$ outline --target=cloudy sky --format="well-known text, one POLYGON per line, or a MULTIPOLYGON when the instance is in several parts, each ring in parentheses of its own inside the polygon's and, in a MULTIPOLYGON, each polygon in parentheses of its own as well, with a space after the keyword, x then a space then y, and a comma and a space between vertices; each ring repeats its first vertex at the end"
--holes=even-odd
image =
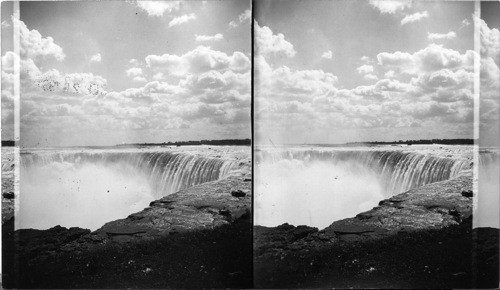
MULTIPOLYGON (((382 141, 439 138, 473 138, 474 20, 474 2, 410 1, 286 1, 259 1, 255 8, 255 45, 256 49, 255 110, 256 142, 260 144, 303 143, 340 143, 356 141, 382 141)), ((498 21, 489 26, 478 18, 476 23, 482 27, 481 41, 485 48, 481 55, 488 73, 480 75, 489 86, 482 86, 485 90, 498 91, 498 29, 498 21)), ((498 93, 497 98, 489 103, 490 118, 498 118, 498 93)), ((485 13, 487 18, 493 18, 491 13, 485 13)))
MULTIPOLYGON (((184 140, 250 138, 251 36, 250 0, 224 1, 87 1, 21 2, 20 7, 21 118, 21 142, 22 146, 110 145, 125 143, 158 142, 184 140)), ((13 139, 12 97, 13 63, 16 57, 12 51, 12 5, 2 2, 2 140, 13 139)))

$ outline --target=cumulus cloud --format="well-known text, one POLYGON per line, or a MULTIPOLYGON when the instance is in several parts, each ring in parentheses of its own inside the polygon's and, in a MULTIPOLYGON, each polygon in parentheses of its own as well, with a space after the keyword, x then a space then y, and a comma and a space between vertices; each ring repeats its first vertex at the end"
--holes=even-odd
POLYGON ((450 40, 455 38, 456 37, 456 33, 452 31, 449 32, 444 34, 436 33, 428 33, 428 39, 431 40, 450 40))
POLYGON ((259 53, 255 59, 255 103, 256 133, 260 140, 272 140, 276 143, 285 142, 328 142, 330 132, 336 132, 331 137, 333 141, 340 132, 362 132, 364 138, 380 139, 380 134, 408 134, 408 127, 423 134, 444 134, 467 137, 472 134, 472 126, 473 66, 475 55, 473 51, 459 52, 437 44, 431 44, 413 53, 399 51, 378 53, 375 63, 365 56, 361 60, 365 63, 357 68, 357 72, 373 84, 354 87, 349 89, 339 88, 337 77, 321 70, 295 70, 288 67, 274 64, 271 57, 272 53, 259 53), (384 78, 380 80, 375 71, 379 72, 384 78))
POLYGON ((212 35, 195 35, 195 39, 197 42, 214 41, 219 41, 224 39, 223 35, 219 33, 218 34, 212 35))
POLYGON ((231 56, 219 51, 213 50, 209 47, 203 46, 198 46, 197 48, 181 56, 168 54, 161 55, 148 55, 145 59, 148 67, 155 71, 167 73, 171 75, 183 76, 189 73, 203 73, 212 70, 216 70, 220 71, 231 70, 238 72, 247 72, 250 68, 250 61, 247 56, 240 52, 234 52, 231 56))
POLYGON ((378 80, 378 78, 375 74, 369 73, 370 74, 366 74, 362 77, 366 80, 372 81, 377 80, 378 80))
POLYGON ((261 27, 256 21, 255 24, 255 43, 257 50, 258 54, 268 55, 275 54, 283 54, 289 57, 295 57, 296 52, 292 44, 285 39, 284 35, 280 33, 275 35, 270 28, 265 26, 261 27))
POLYGON ((325 52, 324 52, 321 57, 326 59, 330 59, 331 60, 333 56, 332 52, 333 51, 329 50, 325 52))
POLYGON ((407 15, 401 20, 401 25, 417 22, 425 18, 428 18, 429 16, 428 12, 426 11, 422 11, 424 12, 417 12, 413 14, 407 15))
MULTIPOLYGON (((126 89, 122 91, 106 91, 107 79, 91 73, 67 73, 54 69, 47 69, 40 65, 42 59, 49 57, 61 59, 60 54, 63 50, 54 49, 54 41, 49 37, 34 37, 27 37, 29 44, 22 44, 23 52, 21 58, 10 52, 6 52, 2 57, 2 127, 4 135, 8 133, 7 125, 13 128, 13 65, 16 60, 21 62, 21 130, 24 144, 34 145, 42 139, 60 145, 87 144, 101 140, 108 140, 114 144, 122 140, 126 142, 139 142, 146 139, 161 142, 169 138, 211 139, 218 138, 246 138, 250 133, 250 84, 251 78, 249 57, 238 51, 228 54, 203 46, 198 47, 182 55, 150 55, 143 61, 135 59, 130 60, 131 67, 125 72, 138 87, 126 89), (155 81, 147 81, 150 74, 155 81), (48 48, 47 52, 40 48, 48 48)), ((33 31, 26 31, 22 32, 37 36, 33 31)))
POLYGON ((127 70, 126 71, 127 76, 131 77, 140 76, 144 73, 143 72, 141 68, 137 67, 133 67, 127 70))
POLYGON ((490 28, 484 20, 474 17, 475 25, 479 26, 480 46, 480 103, 480 144, 489 145, 498 145, 500 142, 499 130, 500 132, 500 97, 498 93, 500 89, 500 31, 495 28, 490 28))
POLYGON ((133 78, 133 81, 136 82, 147 82, 146 78, 145 78, 142 76, 137 76, 133 78))
POLYGON ((365 74, 372 73, 374 71, 374 67, 371 65, 363 65, 359 67, 358 66, 357 70, 359 74, 365 74))
POLYGON ((90 61, 95 62, 101 62, 102 58, 101 59, 101 54, 99 53, 96 54, 91 56, 90 61))
POLYGON ((412 3, 411 0, 370 0, 370 4, 375 8, 379 10, 382 14, 393 14, 398 11, 403 10, 410 7, 412 3))
POLYGON ((35 59, 51 57, 59 61, 64 60, 65 56, 61 47, 55 43, 53 37, 42 37, 40 33, 36 30, 29 30, 26 25, 22 21, 12 18, 12 21, 18 22, 19 28, 20 47, 20 51, 21 57, 26 58, 35 59))
POLYGON ((180 5, 180 1, 136 1, 136 5, 143 10, 148 13, 149 16, 162 17, 165 12, 170 13, 179 10, 180 5))
POLYGON ((244 22, 250 19, 251 17, 251 10, 249 9, 247 10, 246 10, 242 13, 239 15, 237 20, 234 20, 229 23, 229 26, 233 28, 237 27, 244 22))
POLYGON ((451 69, 461 67, 463 66, 472 69, 474 61, 474 51, 467 51, 463 54, 461 54, 457 51, 446 48, 442 45, 434 44, 430 44, 429 46, 412 54, 398 51, 393 53, 382 52, 377 55, 378 63, 389 70, 394 70, 409 75, 416 74, 421 71, 432 71, 447 68, 451 69))
POLYGON ((177 17, 176 17, 169 22, 169 27, 171 27, 183 24, 183 23, 187 23, 189 21, 196 19, 196 15, 193 13, 189 14, 187 14, 177 17))

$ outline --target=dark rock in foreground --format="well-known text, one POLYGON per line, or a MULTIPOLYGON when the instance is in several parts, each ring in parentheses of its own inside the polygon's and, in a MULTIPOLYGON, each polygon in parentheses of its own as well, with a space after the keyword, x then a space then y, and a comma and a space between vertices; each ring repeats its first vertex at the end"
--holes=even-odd
POLYGON ((241 190, 234 190, 236 191, 232 191, 231 194, 232 196, 237 197, 245 197, 246 195, 246 193, 241 190))

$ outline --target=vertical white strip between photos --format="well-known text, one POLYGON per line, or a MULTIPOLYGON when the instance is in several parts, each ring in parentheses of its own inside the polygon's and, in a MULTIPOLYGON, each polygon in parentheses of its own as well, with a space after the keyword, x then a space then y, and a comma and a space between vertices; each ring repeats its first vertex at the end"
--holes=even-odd
MULTIPOLYGON (((16 21, 13 21, 13 44, 14 54, 17 56, 14 60, 14 100, 14 139, 15 143, 14 150, 14 191, 15 195, 14 206, 14 216, 16 217, 19 209, 20 181, 20 57, 20 28, 19 24, 20 18, 20 14, 19 1, 13 1, 13 17, 16 21)), ((14 218, 15 224, 15 228, 18 228, 18 219, 14 218)))
MULTIPOLYGON (((0 230, 0 276, 1 278, 2 268, 2 242, 1 242, 3 239, 2 234, 2 230, 0 230)), ((1 184, 3 184, 2 180, 3 178, 0 173, 0 180, 1 184)), ((0 56, 2 56, 3 55, 3 51, 1 51, 1 46, 0 49, 0 56)), ((2 153, 0 149, 0 160, 2 160, 2 153)), ((0 92, 2 89, 2 85, 0 80, 0 92)), ((2 39, 1 36, 2 38, 1 28, 0 30, 0 39, 2 39)), ((1 121, 2 114, 0 109, 0 119, 1 121)), ((0 6, 0 16, 2 11, 1 8, 1 4, 0 6)), ((0 130, 1 128, 1 123, 0 125, 0 130)), ((1 205, 0 207, 1 209, 1 205)))
POLYGON ((478 202, 479 188, 478 184, 479 176, 479 158, 480 114, 480 29, 479 20, 481 15, 480 2, 476 0, 474 8, 474 47, 475 54, 474 55, 474 74, 473 113, 474 117, 473 132, 474 143, 473 148, 473 220, 473 227, 477 224, 479 214, 478 212, 478 202))

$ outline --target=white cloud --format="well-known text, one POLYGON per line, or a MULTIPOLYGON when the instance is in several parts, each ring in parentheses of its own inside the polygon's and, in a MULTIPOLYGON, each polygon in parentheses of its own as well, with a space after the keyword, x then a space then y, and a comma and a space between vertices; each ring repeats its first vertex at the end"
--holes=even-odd
POLYGON ((490 57, 494 59, 497 64, 500 62, 500 31, 495 28, 490 29, 484 20, 480 19, 476 19, 476 23, 480 29, 480 39, 481 43, 480 48, 481 56, 486 57, 490 57))
POLYGON ((362 61, 366 63, 370 62, 370 58, 367 56, 363 56, 359 59, 362 61))
POLYGON ((354 131, 361 132, 365 138, 379 138, 380 134, 408 134, 408 128, 412 128, 413 134, 417 129, 423 134, 447 134, 457 136, 466 136, 472 132, 471 118, 472 110, 473 69, 474 51, 462 53, 436 44, 431 44, 413 53, 403 52, 383 52, 377 55, 378 64, 366 57, 361 58, 364 64, 356 68, 365 80, 374 83, 349 89, 338 89, 336 76, 319 70, 294 70, 284 66, 274 67, 272 62, 268 63, 270 54, 257 54, 255 61, 255 118, 259 120, 256 124, 256 133, 260 140, 272 139, 274 143, 287 142, 328 142, 328 132, 354 131), (386 77, 380 80, 375 71, 386 77))
POLYGON ((7 28, 11 26, 9 22, 6 20, 5 20, 1 22, 1 28, 7 28))
POLYGON ((401 25, 403 25, 420 21, 421 20, 424 18, 428 18, 429 16, 428 12, 426 11, 422 11, 424 12, 417 12, 413 14, 407 15, 401 20, 401 25))
POLYGON ((378 80, 378 77, 376 75, 369 73, 370 74, 366 74, 362 77, 366 80, 372 81, 377 80, 378 80))
POLYGON ((162 17, 165 12, 170 13, 173 11, 175 11, 179 10, 180 5, 180 1, 136 1, 137 6, 148 13, 149 17, 150 16, 162 17))
POLYGON ((147 80, 142 76, 135 76, 133 79, 134 82, 147 82, 147 80))
POLYGON ((96 54, 91 56, 90 61, 95 62, 101 62, 102 58, 100 53, 98 53, 96 54))
POLYGON ((18 21, 19 25, 20 51, 21 57, 35 59, 48 57, 52 57, 59 61, 64 60, 65 56, 61 47, 55 43, 52 37, 42 37, 40 33, 36 30, 29 30, 26 25, 22 21, 12 18, 12 21, 18 21))
POLYGON ((289 57, 295 57, 296 52, 292 44, 285 39, 284 35, 280 33, 276 35, 272 32, 270 28, 265 26, 261 27, 255 21, 255 42, 257 53, 258 54, 268 55, 273 54, 278 54, 282 53, 289 57))
POLYGON ((373 72, 374 71, 374 67, 371 65, 365 65, 367 64, 363 65, 357 68, 358 73, 361 74, 368 74, 373 72))
POLYGON ((43 37, 35 30, 30 31, 26 28, 21 30, 21 57, 7 51, 2 57, 2 134, 13 135, 13 96, 9 91, 13 86, 13 65, 17 58, 21 64, 21 129, 24 135, 23 144, 36 144, 41 139, 49 139, 52 144, 69 145, 98 143, 105 139, 112 144, 123 142, 139 142, 146 139, 151 141, 152 135, 160 141, 176 136, 195 139, 232 138, 246 138, 250 133, 250 87, 251 79, 249 58, 243 53, 236 51, 231 54, 213 50, 208 47, 200 46, 182 55, 152 55, 145 58, 146 67, 140 61, 133 59, 129 61, 131 68, 127 69, 126 73, 138 87, 116 92, 106 92, 107 80, 100 76, 89 73, 73 73, 69 74, 53 69, 46 70, 40 63, 45 58, 64 59, 62 49, 49 37, 43 37), (146 77, 152 75, 155 81, 149 82, 146 77))
POLYGON ((250 19, 251 17, 251 10, 249 9, 247 10, 246 10, 242 13, 239 16, 237 20, 234 20, 229 23, 229 26, 233 28, 237 27, 238 26, 242 23, 250 19))
POLYGON ((324 52, 321 57, 326 59, 330 59, 331 60, 333 56, 332 52, 333 51, 329 50, 325 52, 324 52))
POLYGON ((231 70, 239 73, 244 72, 248 72, 250 68, 250 61, 247 56, 240 52, 235 52, 231 55, 218 51, 217 51, 205 46, 198 46, 197 48, 181 56, 168 54, 160 55, 148 55, 145 59, 148 67, 153 70, 175 76, 184 76, 189 73, 192 74, 197 74, 206 72, 211 70, 224 71, 231 70))
POLYGON ((448 40, 453 39, 456 37, 456 33, 452 31, 449 32, 444 34, 436 33, 429 33, 428 31, 428 39, 431 40, 448 40))
POLYGON ((153 76, 154 81, 155 80, 159 80, 157 81, 164 79, 165 77, 163 73, 159 72, 157 73, 153 76))
POLYGON ((470 25, 471 23, 467 18, 465 19, 463 19, 461 23, 461 27, 466 27, 470 25))
POLYGON ((411 7, 412 1, 410 0, 370 0, 370 4, 374 7, 378 9, 382 14, 393 14, 397 11, 406 9, 407 8, 411 7))
POLYGON ((169 22, 169 27, 171 27, 179 25, 185 23, 189 22, 188 21, 196 19, 196 15, 193 13, 189 14, 187 14, 177 17, 176 17, 169 22))
POLYGON ((140 76, 144 73, 143 72, 141 68, 135 67, 133 67, 127 70, 126 71, 127 76, 131 77, 140 76))
POLYGON ((195 35, 195 39, 197 42, 212 41, 219 41, 224 39, 223 35, 219 33, 218 34, 212 35, 195 35))
POLYGON ((472 69, 474 60, 474 52, 469 50, 462 54, 454 50, 446 48, 443 45, 431 44, 424 48, 412 54, 398 51, 393 53, 382 52, 377 55, 378 64, 389 70, 393 70, 398 73, 402 73, 410 75, 414 75, 423 72, 435 71, 446 68, 451 69, 462 67, 472 69))
POLYGON ((480 62, 481 60, 480 83, 480 144, 491 145, 497 145, 500 141, 500 97, 498 93, 500 90, 500 31, 495 28, 489 28, 487 24, 484 20, 474 17, 475 26, 479 26, 480 34, 480 62))
POLYGON ((388 71, 384 74, 385 79, 386 78, 390 78, 388 79, 395 77, 395 73, 394 70, 390 70, 388 71))

